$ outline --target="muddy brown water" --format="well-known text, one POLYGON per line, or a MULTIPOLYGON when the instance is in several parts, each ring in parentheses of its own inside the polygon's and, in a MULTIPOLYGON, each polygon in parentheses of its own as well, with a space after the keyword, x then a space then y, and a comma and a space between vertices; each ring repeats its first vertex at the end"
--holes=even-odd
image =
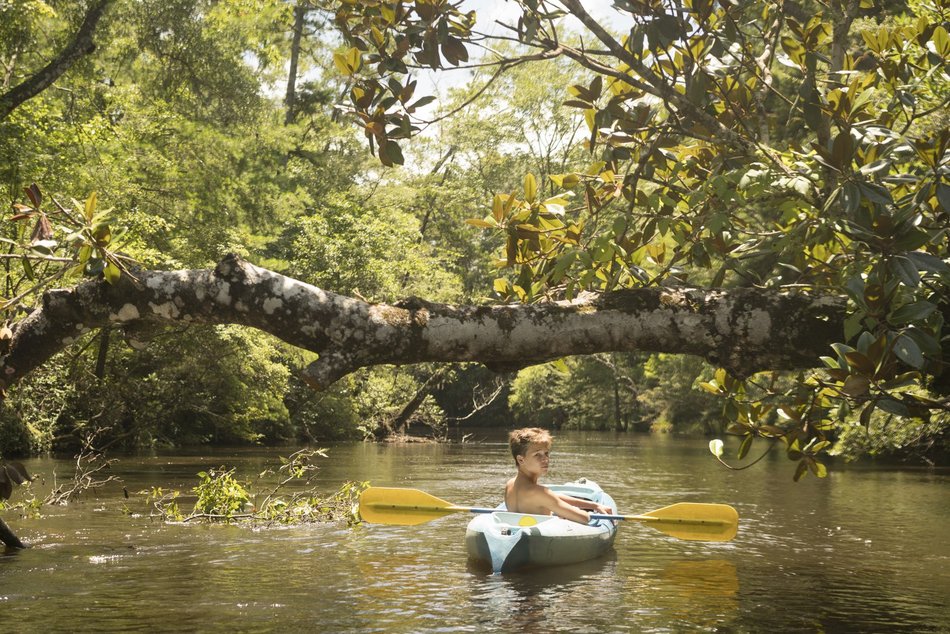
MULTIPOLYGON (((740 512, 740 534, 730 543, 681 542, 637 523, 622 524, 612 553, 584 564, 495 576, 467 559, 462 542, 468 515, 460 513, 417 527, 365 525, 355 529, 336 524, 270 528, 164 524, 149 518, 143 497, 133 493, 152 486, 189 490, 201 469, 227 465, 249 480, 292 449, 217 451, 212 455, 165 455, 122 457, 111 472, 123 480, 66 507, 45 508, 36 520, 5 511, 2 517, 32 548, 0 556, 0 629, 11 632, 797 632, 950 632, 950 471, 904 470, 871 466, 833 466, 829 478, 792 481, 793 464, 777 453, 747 471, 730 472, 714 463, 704 440, 588 432, 565 432, 557 435, 548 482, 564 482, 583 475, 598 482, 616 499, 622 513, 640 513, 680 501, 729 503, 740 512)), ((380 445, 358 443, 331 445, 317 484, 329 494, 345 480, 368 480, 377 485, 419 488, 462 506, 494 506, 512 466, 502 438, 495 432, 475 433, 472 443, 380 445)), ((26 463, 41 479, 36 492, 71 473, 70 460, 38 459, 26 463)))

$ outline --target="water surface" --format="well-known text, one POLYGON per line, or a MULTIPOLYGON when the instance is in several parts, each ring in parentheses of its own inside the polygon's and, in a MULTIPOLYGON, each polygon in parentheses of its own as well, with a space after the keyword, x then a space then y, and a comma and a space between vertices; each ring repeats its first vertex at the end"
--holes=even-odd
MULTIPOLYGON (((641 513, 680 501, 731 503, 740 513, 740 531, 731 543, 682 542, 634 522, 621 526, 613 553, 585 564, 495 576, 466 559, 463 542, 467 514, 457 514, 417 527, 317 525, 255 529, 239 526, 168 525, 149 518, 143 497, 133 493, 150 486, 189 490, 199 470, 227 464, 250 480, 291 450, 221 451, 210 457, 179 455, 122 458, 111 471, 124 480, 69 506, 44 509, 42 518, 29 519, 5 513, 6 522, 33 548, 0 557, 0 628, 15 632, 87 631, 304 632, 950 632, 950 547, 947 540, 950 502, 947 471, 835 467, 828 478, 792 481, 794 465, 778 454, 743 472, 731 472, 714 463, 703 440, 567 431, 557 436, 549 482, 563 482, 583 475, 603 485, 625 513, 641 513)), ((375 485, 419 488, 462 506, 489 506, 499 502, 502 483, 514 468, 503 439, 488 432, 475 435, 478 442, 438 445, 380 445, 356 443, 331 446, 317 485, 330 494, 345 480, 370 480, 375 485)), ((60 480, 71 472, 71 462, 42 459, 27 463, 50 484, 54 470, 60 480)))

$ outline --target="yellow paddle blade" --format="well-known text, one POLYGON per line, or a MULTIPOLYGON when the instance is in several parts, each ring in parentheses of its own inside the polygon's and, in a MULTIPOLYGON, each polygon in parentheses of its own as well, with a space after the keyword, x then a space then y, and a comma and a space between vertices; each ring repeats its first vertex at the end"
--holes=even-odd
POLYGON ((736 536, 738 528, 738 513, 733 507, 722 504, 688 503, 679 503, 633 517, 668 535, 682 539, 700 541, 729 541, 736 536))
POLYGON ((416 525, 440 518, 455 512, 470 510, 466 507, 459 507, 420 490, 400 488, 371 487, 364 490, 360 496, 359 511, 361 517, 365 522, 398 525, 416 525))

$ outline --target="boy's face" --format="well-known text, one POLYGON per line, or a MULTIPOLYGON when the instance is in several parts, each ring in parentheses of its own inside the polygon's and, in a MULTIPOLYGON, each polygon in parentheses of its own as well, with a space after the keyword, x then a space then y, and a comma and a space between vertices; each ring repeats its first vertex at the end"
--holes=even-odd
POLYGON ((518 456, 519 468, 530 473, 542 474, 547 472, 549 468, 550 451, 551 447, 548 443, 530 443, 524 456, 518 456))

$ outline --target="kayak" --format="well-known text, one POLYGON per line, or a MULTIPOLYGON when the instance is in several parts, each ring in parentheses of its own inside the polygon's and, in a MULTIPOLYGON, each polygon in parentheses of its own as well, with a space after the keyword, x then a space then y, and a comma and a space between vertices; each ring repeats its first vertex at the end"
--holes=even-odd
MULTIPOLYGON (((535 515, 509 512, 503 503, 492 512, 479 514, 467 526, 465 544, 470 558, 490 562, 495 573, 506 572, 530 565, 545 566, 576 563, 599 557, 612 547, 617 531, 616 522, 602 519, 594 520, 586 525, 550 515, 535 515)), ((582 479, 564 484, 547 486, 554 492, 590 500, 617 511, 615 501, 593 481, 582 479)))

